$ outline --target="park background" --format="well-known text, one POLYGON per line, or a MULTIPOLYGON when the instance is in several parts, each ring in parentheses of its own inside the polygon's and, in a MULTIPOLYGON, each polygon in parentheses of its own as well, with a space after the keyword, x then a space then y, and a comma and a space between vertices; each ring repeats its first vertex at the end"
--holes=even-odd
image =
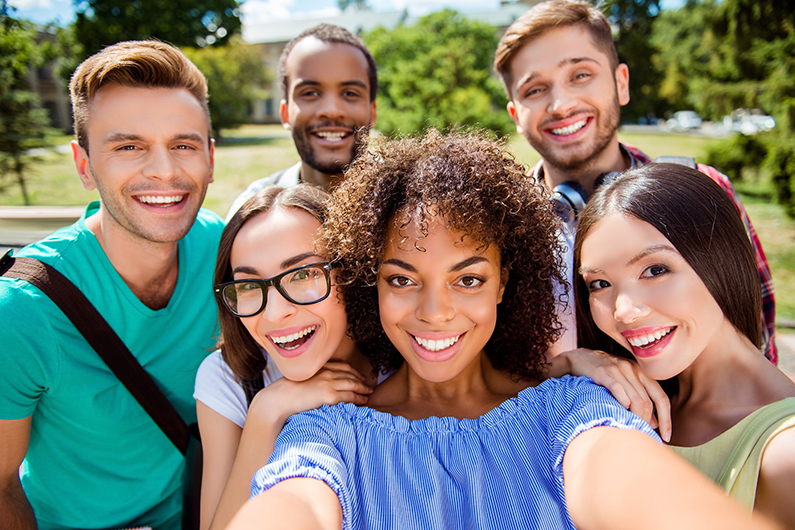
MULTIPOLYGON (((155 37, 181 47, 207 76, 211 97, 210 107, 217 144, 215 182, 210 186, 204 206, 223 215, 236 195, 252 181, 294 164, 298 158, 289 133, 277 124, 280 95, 275 69, 283 45, 303 30, 323 21, 340 25, 361 36, 375 54, 379 77, 377 134, 408 134, 429 127, 475 126, 488 128, 506 139, 517 158, 530 166, 540 158, 516 132, 505 108, 505 93, 491 66, 498 39, 509 24, 538 0, 147 0, 0 0, 0 245, 19 245, 13 234, 40 237, 81 212, 79 206, 99 197, 83 190, 72 165, 69 147, 71 120, 66 84, 76 64, 105 45, 122 40, 155 37)), ((717 167, 732 179, 759 234, 771 266, 776 291, 778 335, 795 346, 795 219, 795 0, 607 0, 600 3, 613 28, 620 60, 630 66, 631 103, 623 109, 620 138, 652 155, 690 156, 717 167), (705 120, 701 125, 679 120, 682 110, 694 110, 705 120)), ((795 355, 784 359, 786 372, 795 374, 795 355)))

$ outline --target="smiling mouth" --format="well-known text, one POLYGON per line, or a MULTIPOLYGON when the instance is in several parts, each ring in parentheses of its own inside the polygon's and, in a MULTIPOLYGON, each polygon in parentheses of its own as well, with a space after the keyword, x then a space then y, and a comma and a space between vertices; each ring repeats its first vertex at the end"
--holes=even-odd
POLYGON ((180 195, 176 196, 138 196, 136 197, 139 202, 152 206, 166 207, 174 205, 180 203, 184 199, 185 195, 180 195))
POLYGON ((308 341, 314 334, 318 326, 311 326, 295 333, 279 337, 273 336, 268 336, 274 344, 279 347, 286 350, 293 350, 299 347, 308 341))
POLYGON ((632 347, 643 349, 650 348, 658 343, 676 329, 675 326, 666 330, 662 330, 652 333, 626 338, 632 347))
POLYGON ((318 132, 314 132, 313 134, 327 141, 332 142, 340 142, 347 137, 353 133, 347 132, 330 132, 320 131, 318 132))
POLYGON ((457 343, 463 334, 457 336, 448 338, 435 340, 431 339, 426 339, 412 335, 411 335, 415 342, 425 349, 432 352, 438 352, 448 348, 457 343))
POLYGON ((573 134, 583 128, 588 123, 588 119, 584 119, 568 126, 559 128, 549 129, 552 134, 560 136, 573 134))

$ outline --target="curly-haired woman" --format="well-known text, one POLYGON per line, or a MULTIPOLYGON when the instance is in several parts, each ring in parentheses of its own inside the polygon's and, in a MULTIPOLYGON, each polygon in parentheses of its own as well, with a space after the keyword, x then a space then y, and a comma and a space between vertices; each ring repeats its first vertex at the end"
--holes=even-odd
POLYGON ((356 161, 335 195, 326 232, 326 248, 333 249, 354 340, 376 368, 395 372, 372 393, 367 408, 345 403, 300 414, 287 421, 268 465, 256 473, 253 484, 254 497, 237 516, 230 528, 341 528, 575 528, 672 528, 687 523, 690 528, 764 528, 766 523, 750 520, 695 470, 662 447, 652 429, 588 379, 570 377, 542 382, 544 351, 560 330, 555 313, 554 284, 563 280, 559 274, 555 218, 541 190, 499 144, 472 134, 443 135, 432 130, 424 138, 388 142, 356 161))

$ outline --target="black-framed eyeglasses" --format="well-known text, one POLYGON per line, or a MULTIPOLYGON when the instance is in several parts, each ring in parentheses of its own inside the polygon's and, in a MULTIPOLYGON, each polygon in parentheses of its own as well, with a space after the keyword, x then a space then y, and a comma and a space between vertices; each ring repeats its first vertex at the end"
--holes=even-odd
POLYGON ((237 317, 248 317, 256 315, 263 311, 266 305, 268 287, 273 286, 286 300, 297 305, 309 305, 320 302, 329 296, 331 289, 330 272, 333 267, 329 262, 319 262, 296 267, 279 274, 269 279, 250 279, 238 280, 222 283, 214 286, 214 291, 223 301, 228 310, 237 317))

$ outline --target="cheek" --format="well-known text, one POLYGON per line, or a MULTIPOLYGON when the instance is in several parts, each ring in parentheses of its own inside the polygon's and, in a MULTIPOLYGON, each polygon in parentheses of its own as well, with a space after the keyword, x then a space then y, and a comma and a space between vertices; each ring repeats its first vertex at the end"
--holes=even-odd
POLYGON ((260 315, 255 315, 255 316, 243 318, 239 318, 239 319, 248 332, 260 346, 267 349, 268 344, 265 344, 264 339, 260 334, 258 330, 258 324, 260 319, 260 315))
POLYGON ((612 331, 615 323, 614 313, 608 300, 600 298, 589 297, 589 304, 592 317, 595 324, 601 331, 613 337, 612 331))

